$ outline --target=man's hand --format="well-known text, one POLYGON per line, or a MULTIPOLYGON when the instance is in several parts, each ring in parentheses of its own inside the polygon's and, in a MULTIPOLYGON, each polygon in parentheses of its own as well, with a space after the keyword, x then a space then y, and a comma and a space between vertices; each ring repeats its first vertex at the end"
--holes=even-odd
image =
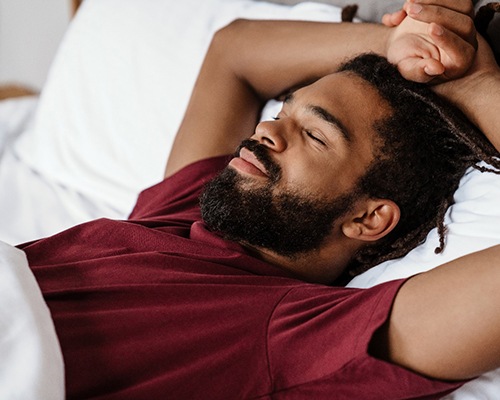
POLYGON ((477 46, 476 33, 473 21, 473 6, 471 0, 408 0, 401 11, 391 14, 385 15, 382 21, 386 26, 395 27, 387 43, 387 57, 389 61, 396 65, 403 76, 408 79, 419 82, 444 81, 457 78, 465 74, 470 67, 474 59, 477 46))
POLYGON ((442 83, 433 87, 436 92, 449 100, 459 107, 467 116, 485 135, 500 153, 500 133, 498 129, 500 122, 500 68, 497 64, 492 51, 487 42, 478 34, 478 50, 472 66, 463 77, 442 83))
MULTIPOLYGON (((434 87, 434 90, 445 97, 452 99, 457 96, 454 94, 459 90, 462 92, 467 87, 471 92, 469 95, 475 94, 472 92, 478 92, 481 82, 499 75, 500 73, 500 68, 497 64, 492 51, 485 39, 478 34, 477 36, 478 44, 478 49, 472 65, 468 70, 466 74, 458 79, 451 81, 445 82, 434 87)), ((466 93, 459 93, 462 95, 466 95, 466 93)))

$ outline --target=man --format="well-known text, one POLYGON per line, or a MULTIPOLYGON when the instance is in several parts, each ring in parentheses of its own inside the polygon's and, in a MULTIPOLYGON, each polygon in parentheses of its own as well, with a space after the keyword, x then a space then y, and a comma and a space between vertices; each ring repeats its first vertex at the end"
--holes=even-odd
MULTIPOLYGON (((498 342, 500 322, 497 316, 500 247, 489 249, 405 281, 391 282, 365 291, 328 286, 375 244, 397 251, 400 235, 416 237, 411 230, 384 241, 407 220, 407 209, 390 197, 373 195, 366 176, 385 176, 389 147, 410 156, 395 116, 405 114, 390 100, 390 79, 396 79, 407 107, 424 102, 427 106, 415 124, 429 112, 449 127, 427 140, 429 149, 453 148, 453 154, 464 153, 457 172, 492 150, 485 143, 476 151, 462 141, 452 140, 455 131, 472 134, 475 130, 420 86, 403 81, 382 58, 372 55, 354 59, 337 71, 344 60, 368 51, 388 56, 409 80, 456 79, 435 89, 458 103, 498 149, 499 141, 493 130, 499 114, 482 108, 468 89, 477 85, 488 102, 496 103, 499 71, 481 40, 475 59, 476 36, 470 23, 471 5, 468 1, 430 0, 404 6, 409 15, 396 28, 368 25, 238 21, 216 34, 197 81, 167 166, 166 180, 142 193, 128 221, 97 220, 23 246, 52 314, 65 360, 67 389, 69 398, 172 398, 176 399, 253 398, 429 398, 441 396, 470 378, 500 365, 498 342), (287 93, 284 105, 276 120, 255 124, 265 100, 287 93), (201 199, 205 223, 200 221, 199 192, 211 180, 201 199), (247 138, 229 163, 227 156, 247 138), (460 319, 449 313, 449 309, 461 309, 460 319), (437 147, 442 134, 448 140, 437 147)), ((427 216, 426 221, 439 222, 440 212, 427 216)))

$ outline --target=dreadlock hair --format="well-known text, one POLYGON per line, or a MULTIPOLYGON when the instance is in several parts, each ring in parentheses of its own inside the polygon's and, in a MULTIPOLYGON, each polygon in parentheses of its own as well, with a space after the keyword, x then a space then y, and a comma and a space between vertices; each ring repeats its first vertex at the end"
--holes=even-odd
POLYGON ((375 123, 374 129, 378 134, 375 159, 358 183, 360 192, 374 198, 390 199, 399 206, 401 214, 399 223, 392 232, 372 245, 362 248, 355 256, 347 271, 352 276, 361 273, 375 265, 387 260, 402 257, 424 240, 431 229, 437 227, 440 240, 435 252, 440 254, 445 244, 445 232, 444 217, 448 208, 453 202, 453 196, 463 175, 469 167, 500 174, 500 160, 496 158, 499 154, 484 136, 458 109, 436 94, 426 85, 408 81, 401 76, 397 69, 384 58, 374 54, 363 54, 344 64, 339 71, 348 71, 357 75, 377 89, 379 95, 389 103, 393 111, 389 117, 375 123), (492 168, 475 165, 481 160, 487 162, 492 168))

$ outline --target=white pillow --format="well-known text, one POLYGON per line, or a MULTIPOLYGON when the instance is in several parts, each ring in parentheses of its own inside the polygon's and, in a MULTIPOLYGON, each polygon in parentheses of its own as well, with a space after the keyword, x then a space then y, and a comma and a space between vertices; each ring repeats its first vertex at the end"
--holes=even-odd
MULTIPOLYGON (((462 179, 454 197, 455 203, 448 210, 445 219, 447 229, 445 250, 441 253, 436 255, 433 250, 439 245, 437 229, 433 229, 428 235, 425 242, 402 258, 385 262, 354 278, 348 285, 354 287, 370 287, 386 281, 407 277, 425 271, 469 253, 493 246, 500 243, 500 210, 498 206, 500 199, 500 175, 488 172, 482 173, 475 169, 470 168, 462 179)), ((484 162, 479 165, 488 166, 484 162)))
MULTIPOLYGON (((400 278, 408 277, 427 270, 469 253, 500 244, 500 210, 498 206, 500 199, 500 176, 492 173, 483 173, 471 168, 461 180, 459 189, 455 193, 455 204, 451 206, 446 215, 445 222, 448 230, 445 250, 441 254, 435 255, 434 250, 439 243, 437 229, 433 229, 428 235, 425 242, 413 250, 403 258, 383 263, 356 277, 349 283, 349 287, 370 287, 380 283, 400 278)), ((444 398, 442 400, 497 400, 500 392, 500 368, 480 376, 444 398)))
POLYGON ((14 149, 22 161, 47 179, 79 192, 89 198, 112 205, 125 214, 129 212, 139 191, 159 181, 162 177, 168 153, 181 120, 199 69, 213 32, 236 18, 289 19, 340 20, 340 8, 323 4, 305 3, 293 7, 248 0, 184 0, 175 2, 162 0, 85 0, 73 21, 59 49, 41 96, 33 130, 25 133, 14 149))

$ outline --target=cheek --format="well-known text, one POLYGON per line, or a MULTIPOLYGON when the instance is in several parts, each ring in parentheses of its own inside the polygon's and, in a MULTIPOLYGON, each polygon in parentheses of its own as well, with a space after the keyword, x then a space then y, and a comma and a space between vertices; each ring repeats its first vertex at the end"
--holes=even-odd
POLYGON ((295 162, 291 168, 283 168, 282 178, 275 187, 278 190, 291 190, 302 194, 319 196, 317 198, 330 198, 339 194, 347 193, 354 187, 364 170, 364 162, 352 158, 340 159, 336 159, 320 162, 295 162))
POLYGON ((306 157, 302 154, 297 154, 291 155, 280 163, 282 170, 281 180, 278 182, 278 186, 289 186, 302 187, 316 177, 319 170, 319 165, 311 160, 311 157, 306 157))
POLYGON ((324 163, 320 164, 312 162, 305 162, 299 163, 297 160, 291 167, 282 169, 282 177, 275 187, 278 190, 285 190, 306 195, 315 195, 319 197, 323 197, 327 194, 331 193, 338 185, 338 181, 339 175, 332 166, 324 163))
POLYGON ((332 146, 325 152, 311 150, 306 147, 300 147, 288 148, 286 153, 278 155, 277 160, 282 168, 282 175, 280 180, 274 187, 276 191, 290 190, 297 193, 314 195, 320 198, 330 198, 337 195, 351 192, 356 186, 359 180, 365 173, 368 167, 373 160, 372 149, 372 141, 368 139, 366 134, 354 141, 348 146, 332 146))

